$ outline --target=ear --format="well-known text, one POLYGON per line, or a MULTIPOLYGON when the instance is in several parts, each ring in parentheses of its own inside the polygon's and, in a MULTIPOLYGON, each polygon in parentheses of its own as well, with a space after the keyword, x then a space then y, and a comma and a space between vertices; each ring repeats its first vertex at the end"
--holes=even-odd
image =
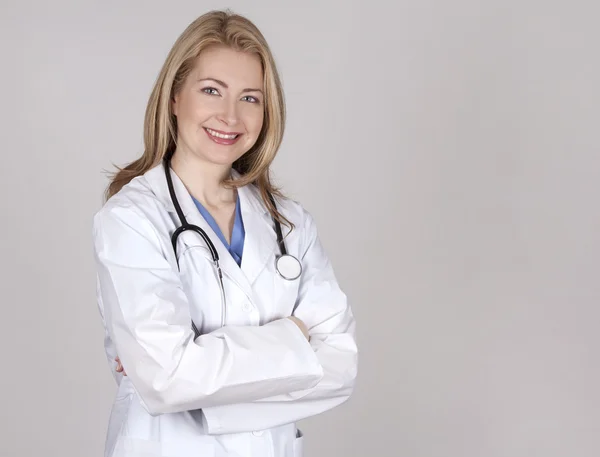
POLYGON ((170 102, 171 104, 171 109, 174 116, 177 116, 178 114, 178 105, 179 107, 178 100, 178 96, 177 94, 173 96, 170 102))

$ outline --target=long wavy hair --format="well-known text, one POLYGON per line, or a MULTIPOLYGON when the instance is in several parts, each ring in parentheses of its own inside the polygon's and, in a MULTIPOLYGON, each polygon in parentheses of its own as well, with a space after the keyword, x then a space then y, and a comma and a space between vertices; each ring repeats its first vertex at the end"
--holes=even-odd
POLYGON ((201 52, 210 46, 223 45, 238 51, 256 54, 262 63, 265 99, 264 108, 264 119, 262 129, 253 147, 234 163, 233 167, 240 175, 240 179, 224 181, 224 185, 235 188, 250 184, 257 186, 264 203, 273 217, 293 229, 293 224, 278 212, 269 195, 284 196, 272 183, 270 176, 270 167, 280 147, 284 133, 286 113, 284 96, 280 77, 271 51, 263 35, 251 21, 244 17, 229 11, 211 11, 194 20, 176 40, 165 61, 152 90, 146 109, 144 123, 144 151, 141 157, 113 173, 105 194, 106 201, 133 179, 152 169, 175 152, 177 141, 177 120, 172 111, 171 101, 182 87, 201 52))

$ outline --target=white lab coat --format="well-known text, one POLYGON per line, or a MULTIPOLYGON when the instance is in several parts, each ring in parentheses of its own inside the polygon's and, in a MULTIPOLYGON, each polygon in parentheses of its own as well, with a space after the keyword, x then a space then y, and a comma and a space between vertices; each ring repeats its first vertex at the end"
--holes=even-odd
POLYGON ((313 218, 297 203, 287 199, 277 199, 278 207, 297 227, 285 240, 288 252, 302 261, 303 274, 295 281, 284 280, 275 272, 275 257, 279 252, 272 220, 254 185, 238 189, 246 236, 240 268, 198 211, 182 182, 172 170, 175 191, 188 222, 203 227, 219 252, 227 301, 226 326, 221 328, 221 299, 219 285, 209 251, 199 235, 185 231, 178 240, 179 272, 170 237, 180 223, 169 195, 163 165, 159 165, 122 188, 95 216, 93 233, 98 275, 98 303, 106 330, 105 349, 118 386, 108 427, 105 457, 220 457, 241 456, 302 457, 302 432, 295 426, 296 421, 325 412, 347 401, 353 390, 357 373, 357 350, 354 317, 319 239, 313 218), (288 317, 292 312, 306 323, 310 333, 310 343, 288 317), (126 378, 114 371, 117 354, 126 368, 126 378), (202 334, 195 340, 191 324, 192 318, 202 334))

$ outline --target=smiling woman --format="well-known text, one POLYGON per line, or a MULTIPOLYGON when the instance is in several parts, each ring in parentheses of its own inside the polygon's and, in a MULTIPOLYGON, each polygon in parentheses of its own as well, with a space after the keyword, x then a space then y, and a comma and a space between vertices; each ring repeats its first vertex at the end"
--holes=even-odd
POLYGON ((224 12, 211 12, 195 20, 179 38, 168 55, 148 102, 144 128, 145 151, 142 157, 117 172, 107 190, 107 202, 94 218, 94 239, 99 307, 105 329, 105 347, 118 387, 108 429, 105 457, 154 457, 245 456, 302 457, 303 437, 295 422, 333 409, 351 397, 357 373, 357 352, 354 315, 339 285, 310 214, 271 185, 268 170, 281 144, 285 120, 283 94, 275 63, 262 34, 247 18, 224 12))
POLYGON ((264 37, 252 22, 239 15, 214 10, 202 16, 188 26, 178 39, 168 55, 151 94, 146 111, 144 130, 145 154, 114 174, 106 192, 107 199, 116 194, 124 185, 158 165, 166 158, 173 159, 173 169, 180 172, 182 162, 187 163, 192 156, 204 155, 204 161, 212 170, 218 164, 225 164, 228 158, 236 157, 229 167, 240 173, 236 181, 226 172, 222 174, 224 186, 234 188, 252 183, 256 186, 270 213, 279 221, 293 227, 271 202, 269 195, 282 196, 281 192, 271 184, 269 170, 282 141, 285 127, 285 104, 279 74, 270 49, 264 37), (203 130, 208 138, 224 146, 236 145, 230 150, 209 148, 204 151, 200 138, 203 130), (225 141, 217 142, 217 137, 225 141))

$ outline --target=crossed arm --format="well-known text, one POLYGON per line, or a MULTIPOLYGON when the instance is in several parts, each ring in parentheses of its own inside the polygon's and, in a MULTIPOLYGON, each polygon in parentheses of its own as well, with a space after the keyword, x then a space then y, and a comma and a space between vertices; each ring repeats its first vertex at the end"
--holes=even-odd
POLYGON ((344 402, 352 394, 357 372, 357 348, 355 340, 355 321, 345 296, 338 286, 332 267, 322 247, 312 218, 305 212, 303 255, 301 259, 304 269, 299 289, 298 302, 294 316, 259 326, 225 327, 195 338, 190 328, 189 306, 178 275, 162 254, 158 237, 150 223, 132 209, 118 207, 98 215, 95 220, 96 258, 107 333, 114 343, 118 357, 118 369, 129 377, 146 409, 152 415, 197 409, 203 409, 209 434, 231 433, 268 428, 296 421, 328 410, 344 402))

